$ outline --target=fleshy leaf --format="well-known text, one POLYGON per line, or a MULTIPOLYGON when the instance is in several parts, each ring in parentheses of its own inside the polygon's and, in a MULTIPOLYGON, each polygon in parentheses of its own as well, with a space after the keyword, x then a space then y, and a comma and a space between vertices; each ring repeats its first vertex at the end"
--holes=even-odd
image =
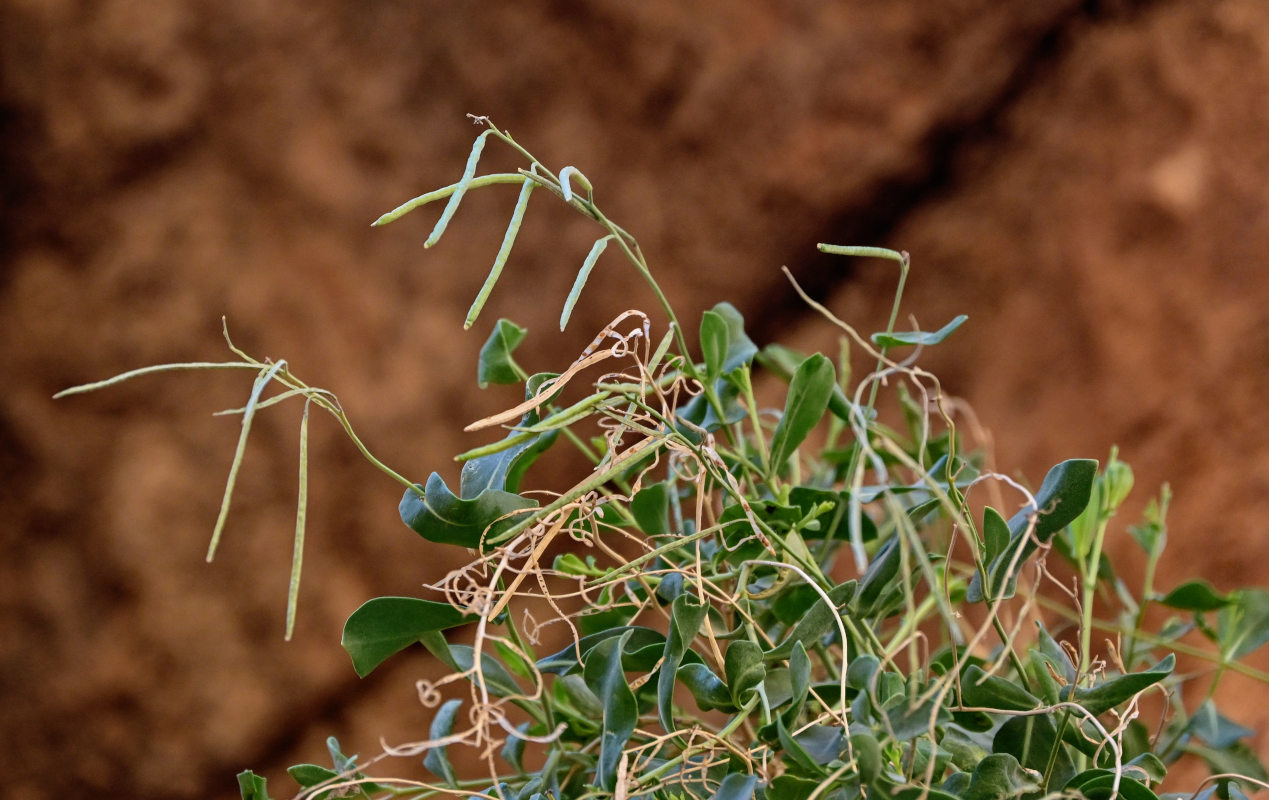
MULTIPOLYGON (((460 476, 460 496, 466 500, 474 499, 488 491, 517 492, 523 475, 541 453, 553 444, 559 433, 558 428, 533 434, 523 431, 511 431, 503 441, 511 440, 515 442, 495 452, 469 459, 464 463, 460 476)), ((544 382, 556 376, 552 373, 540 373, 531 377, 526 383, 526 399, 534 397, 544 382)), ((521 418, 518 427, 524 428, 534 425, 540 421, 539 411, 531 410, 521 418)))
POLYGON ((478 362, 478 386, 485 389, 490 383, 503 384, 519 383, 524 373, 515 362, 512 354, 525 337, 527 330, 504 318, 498 320, 487 340, 480 350, 478 362))
POLYGON ((399 508, 402 521, 426 539, 437 543, 454 544, 474 549, 480 548, 483 539, 493 537, 517 523, 521 517, 513 512, 536 507, 539 503, 510 492, 495 490, 487 490, 469 499, 461 499, 452 493, 438 473, 432 473, 421 497, 413 490, 406 490, 399 508))
POLYGON ((724 659, 724 667, 728 689, 731 693, 734 706, 743 706, 749 695, 764 679, 766 672, 761 648, 755 643, 748 640, 741 639, 732 642, 727 648, 724 659))
POLYGON ((1001 514, 993 508, 987 506, 984 510, 983 530, 984 546, 984 563, 990 563, 1007 548, 1010 536, 1008 525, 1001 514))
POLYGON ((1230 596, 1219 594, 1207 581, 1195 580, 1180 585, 1158 600, 1161 604, 1177 609, 1195 611, 1215 611, 1235 601, 1230 596))
POLYGON ((630 511, 643 533, 650 537, 670 533, 669 513, 669 489, 665 481, 645 486, 631 498, 630 511))
POLYGON ((1020 711, 1038 708, 1042 704, 1039 700, 1020 686, 1004 678, 997 676, 989 676, 978 666, 972 665, 966 668, 961 681, 961 703, 965 706, 992 709, 1020 711))
POLYGON ((634 731, 638 714, 636 698, 626 680, 622 665, 622 652, 634 631, 628 631, 619 638, 608 638, 596 646, 587 657, 583 673, 586 684, 596 696, 600 698, 604 708, 603 721, 595 781, 601 788, 611 791, 615 786, 618 766, 624 746, 634 731))
POLYGON ((886 589, 892 584, 899 572, 901 565, 901 544, 897 535, 885 542, 861 578, 855 599, 855 606, 859 615, 863 617, 869 617, 874 613, 886 589))
POLYGON ((968 590, 967 601, 976 602, 989 598, 1011 598, 1016 591, 1016 576, 1032 553, 1077 517, 1088 505, 1097 468, 1097 461, 1089 459, 1073 459, 1059 463, 1050 470, 1035 497, 1035 506, 1029 505, 1013 516, 1008 523, 1010 538, 1009 545, 986 566, 989 592, 984 591, 984 575, 975 573, 968 590), (1030 522, 1034 515, 1034 527, 1030 522))
POLYGON ((1054 758, 1049 779, 1053 785, 1063 785, 1075 775, 1076 768, 1067 750, 1058 739, 1058 731, 1052 719, 1048 716, 1030 715, 1013 717, 1005 722, 996 733, 993 742, 993 752, 1012 755, 1025 767, 1044 774, 1049 769, 1050 757, 1054 758))
POLYGON ((704 312, 700 328, 700 345, 705 367, 705 380, 712 382, 718 379, 722 373, 723 364, 727 354, 728 343, 728 326, 722 315, 715 311, 711 310, 704 312))
POLYGON ((1077 672, 1076 668, 1067 652, 1048 632, 1042 621, 1037 620, 1038 633, 1037 638, 1038 649, 1054 666, 1058 667, 1063 678, 1066 683, 1071 683, 1076 680, 1077 672))
MULTIPOLYGON (((452 699, 447 701, 438 709, 430 728, 429 738, 435 740, 447 737, 451 734, 457 712, 462 703, 462 699, 452 699)), ((426 768, 443 779, 445 783, 451 787, 455 786, 456 780, 454 769, 447 756, 446 746, 431 747, 424 756, 423 763, 426 768)))
POLYGON ((751 362, 758 351, 756 346, 744 331, 744 319, 740 312, 730 303, 720 302, 710 312, 720 316, 727 326, 727 345, 721 368, 721 374, 728 374, 751 362))
POLYGON ((949 714, 941 704, 937 695, 931 694, 923 699, 919 695, 907 698, 886 709, 889 730, 897 741, 906 741, 927 733, 935 725, 943 726, 949 719, 949 714))
MULTIPOLYGON (((522 761, 526 740, 510 733, 500 753, 501 758, 515 769, 517 773, 523 775, 524 771, 522 761)), ((516 731, 520 733, 526 733, 530 723, 526 722, 516 727, 516 731)))
POLYGON ((758 776, 739 773, 732 773, 723 778, 717 791, 713 796, 713 800, 751 800, 754 795, 758 776))
POLYGON ((735 424, 746 416, 746 410, 739 402, 740 389, 728 379, 720 378, 714 385, 715 392, 721 406, 722 418, 702 392, 678 409, 676 417, 690 422, 693 427, 685 425, 677 426, 680 433, 697 442, 700 436, 694 428, 700 428, 710 432, 717 430, 725 425, 735 424))
MULTIPOLYGON (((789 493, 789 503, 799 509, 804 515, 808 514, 817 506, 831 504, 831 508, 817 517, 820 524, 817 530, 803 529, 802 536, 807 540, 829 540, 844 541, 849 538, 850 515, 849 511, 850 495, 849 491, 834 491, 805 486, 795 486, 789 493)), ((877 529, 874 520, 866 513, 860 515, 860 541, 871 541, 877 537, 877 529)))
MULTIPOLYGON (((779 744, 784 752, 786 763, 803 773, 815 776, 826 776, 827 774, 817 758, 805 748, 800 740, 789 732, 782 718, 777 716, 775 722, 779 744)), ((844 738, 840 728, 833 728, 839 737, 844 738)))
MULTIPOLYGON (((797 367, 807 358, 805 354, 779 344, 768 344, 756 356, 763 367, 786 381, 790 380, 797 367)), ((844 422, 852 422, 851 401, 847 399, 839 384, 834 384, 828 405, 829 411, 844 422)))
MULTIPOLYGON (((521 694, 521 690, 508 668, 488 652, 481 652, 481 670, 486 686, 492 695, 503 697, 521 694)), ((448 647, 456 672, 468 672, 475 664, 475 650, 472 646, 455 644, 448 647)))
POLYGON ((267 790, 267 779, 249 770, 245 770, 237 775, 240 792, 242 800, 271 800, 267 790))
POLYGON ((835 372, 832 362, 822 354, 815 354, 804 361, 795 372, 790 382, 784 412, 772 436, 770 455, 771 468, 774 472, 779 470, 825 414, 835 381, 835 372))
POLYGON ((385 660, 406 647, 421 640, 425 634, 458 626, 474 620, 473 616, 464 614, 447 603, 404 597, 380 597, 368 601, 350 615, 343 629, 342 646, 350 654, 357 676, 364 677, 385 660))
POLYGON ((1091 800, 1158 800, 1157 796, 1147 786, 1132 778, 1121 776, 1116 782, 1116 775, 1108 769, 1091 769, 1077 775, 1065 784, 1065 790, 1091 800), (1118 782, 1118 796, 1113 792, 1118 782))
POLYGON ((969 317, 963 314, 956 317, 940 329, 934 332, 914 331, 896 332, 890 333, 880 332, 872 334, 872 341, 880 347, 890 347, 910 345, 917 345, 928 346, 938 344, 963 324, 969 317))
POLYGON ((733 704, 731 695, 725 683, 715 675, 709 667, 701 663, 689 663, 678 667, 677 677, 690 691, 699 708, 704 711, 716 710, 735 711, 737 707, 733 704))
POLYGON ((708 607, 691 594, 681 594, 673 600, 668 636, 665 643, 664 654, 657 681, 657 696, 659 719, 664 730, 668 733, 678 730, 673 721, 673 692, 678 669, 685 654, 703 623, 708 607))
POLYGON ((974 770, 971 781, 963 796, 965 800, 1002 800, 1031 793, 1041 788, 1037 780, 1022 767, 1013 755, 997 753, 985 757, 974 770))
POLYGON ((1233 602, 1221 609, 1218 618, 1217 633, 1222 656, 1227 661, 1237 660, 1255 650, 1269 640, 1269 594, 1263 590, 1247 588, 1232 593, 1233 602))
POLYGON ((1065 687, 1062 693, 1063 699, 1073 700, 1095 715, 1103 714, 1170 675, 1175 666, 1175 655, 1169 653, 1165 658, 1149 670, 1120 676, 1102 682, 1090 688, 1076 687, 1065 687))
POLYGON ((562 675, 579 665, 595 647, 608 639, 618 637, 631 632, 626 652, 632 652, 653 646, 664 647, 665 635, 655 630, 644 627, 633 626, 607 629, 581 638, 578 643, 570 644, 562 650, 539 660, 535 665, 540 672, 562 675))
POLYGON ((831 609, 818 594, 814 603, 781 643, 764 654, 767 660, 782 660, 790 657, 795 644, 800 642, 805 646, 813 646, 832 629, 839 614, 838 608, 846 603, 855 593, 856 583, 852 580, 838 586, 828 592, 829 599, 836 605, 831 609))
POLYGON ((1188 724, 1188 730, 1212 747, 1219 749, 1227 748, 1239 740, 1254 735, 1254 731, 1228 719, 1220 714, 1213 702, 1209 699, 1198 707, 1188 724))

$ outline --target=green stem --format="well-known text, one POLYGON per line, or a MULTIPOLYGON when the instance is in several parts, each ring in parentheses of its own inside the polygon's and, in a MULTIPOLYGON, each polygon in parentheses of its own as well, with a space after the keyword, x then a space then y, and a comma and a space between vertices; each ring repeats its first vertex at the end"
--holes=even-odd
POLYGON ((1081 663, 1080 672, 1087 672, 1092 661, 1091 647, 1093 611, 1100 563, 1105 535, 1108 526, 1109 518, 1104 516, 1099 518, 1092 549, 1086 562, 1081 564, 1082 616, 1080 638, 1081 663))

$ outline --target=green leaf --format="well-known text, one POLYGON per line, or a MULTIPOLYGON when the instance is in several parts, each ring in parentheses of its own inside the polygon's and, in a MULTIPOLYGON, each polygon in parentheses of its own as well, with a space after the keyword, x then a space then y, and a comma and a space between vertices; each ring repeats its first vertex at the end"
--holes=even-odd
POLYGON ((574 673, 561 676, 554 683, 554 693, 559 707, 567 710, 568 716, 573 717, 573 725, 577 726, 580 721, 583 731, 598 732, 603 713, 603 706, 600 700, 587 686, 581 674, 574 673))
POLYGON ((673 693, 678 669, 685 653, 701 627, 709 606, 690 594, 681 594, 672 602, 670 624, 657 681, 658 716, 664 730, 669 734, 677 729, 673 719, 673 693))
POLYGON ((1177 609, 1195 611, 1214 611, 1228 605, 1235 601, 1232 597, 1218 593, 1210 584, 1202 580, 1193 580, 1180 585, 1158 600, 1161 604, 1177 609))
MULTIPOLYGON (((526 740, 510 733, 500 753, 501 758, 515 769, 517 773, 521 775, 525 773, 522 761, 526 740)), ((516 731, 522 734, 527 732, 530 723, 526 722, 516 727, 516 731)))
MULTIPOLYGON (((423 765, 434 774, 443 779, 448 786, 455 787, 456 778, 453 766, 447 756, 447 746, 431 747, 424 756, 423 765)), ((441 739, 451 735, 457 711, 462 704, 462 699, 452 699, 447 701, 438 709, 430 728, 429 738, 433 740, 441 739)))
POLYGON ((1143 514, 1143 524, 1129 527, 1129 533, 1150 558, 1157 558, 1165 547, 1167 537, 1166 516, 1171 497, 1170 489, 1165 483, 1158 498, 1150 500, 1143 514))
POLYGON ((1101 715, 1169 676, 1175 667, 1175 654, 1169 654, 1149 670, 1120 676, 1102 682, 1091 688, 1075 687, 1068 686, 1063 688, 1062 695, 1064 700, 1073 700, 1095 715, 1101 715))
POLYGON ((720 378, 729 343, 729 334, 727 322, 717 311, 711 310, 704 312, 700 328, 700 345, 704 361, 706 381, 712 382, 720 378))
POLYGON ((725 322, 727 329, 727 344, 721 368, 721 374, 728 374, 751 362, 758 351, 756 346, 744 331, 744 319, 740 312, 730 303, 720 302, 709 312, 718 315, 725 322))
POLYGON ((749 800, 753 797, 757 782, 757 776, 740 773, 732 773, 723 778, 717 791, 713 796, 713 800, 749 800))
POLYGON ((964 672, 961 683, 961 704, 968 707, 1018 711, 1035 709, 1041 705, 1040 700, 1020 686, 1002 677, 993 675, 989 676, 978 666, 970 665, 964 672))
POLYGON ((860 782, 866 785, 871 784, 882 774, 884 765, 880 744, 872 733, 862 731, 850 735, 851 747, 856 761, 860 782))
POLYGON ((475 617, 463 613, 446 603, 403 597, 381 597, 368 601, 351 614, 344 627, 341 644, 350 655, 355 670, 359 677, 364 677, 385 660, 406 647, 421 640, 425 633, 443 630, 474 621, 475 617))
POLYGON ((1090 769, 1079 774, 1066 783, 1064 789, 1069 792, 1077 793, 1087 800, 1158 800, 1157 796, 1147 786, 1132 778, 1120 776, 1118 782, 1118 796, 1114 794, 1116 779, 1115 773, 1105 769, 1090 769))
MULTIPOLYGON (((555 440, 559 433, 558 429, 534 433, 513 430, 502 441, 510 444, 494 452, 466 460, 460 474, 460 496, 465 500, 475 499, 488 491, 517 492, 523 475, 532 464, 555 440)), ((530 377, 525 386, 526 400, 536 396, 543 383, 557 376, 553 373, 539 373, 530 377)), ((534 425, 540 421, 539 412, 535 408, 521 417, 518 427, 526 428, 534 425)))
POLYGON ((343 753, 338 739, 334 736, 329 736, 326 741, 327 748, 331 758, 334 769, 337 773, 348 773, 354 771, 357 757, 356 755, 348 756, 343 753))
POLYGON ((1233 602, 1221 609, 1218 618, 1217 631, 1222 657, 1225 661, 1235 661, 1255 650, 1269 640, 1269 593, 1260 589, 1244 588, 1231 593, 1233 602))
POLYGON ((630 511, 643 533, 649 536, 656 536, 671 532, 669 517, 669 488, 667 482, 658 482, 644 487, 633 496, 630 503, 630 511))
POLYGON ((832 362, 822 354, 814 354, 799 366, 790 383, 784 411, 771 440, 770 463, 773 471, 780 469, 824 415, 835 381, 835 372, 832 362))
POLYGON ((524 372, 515 362, 512 354, 526 336, 528 330, 505 318, 497 321, 491 334, 480 350, 478 364, 478 385, 483 389, 492 383, 501 384, 514 384, 523 380, 524 372))
POLYGON ((726 711, 736 711, 738 707, 733 703, 732 696, 725 683, 715 675, 709 667, 702 663, 688 663, 679 667, 677 671, 677 679, 689 689, 698 707, 703 711, 719 710, 726 711))
POLYGON ((687 437, 690 441, 699 442, 700 438, 697 428, 712 432, 726 425, 731 425, 745 418, 747 413, 743 405, 739 403, 740 389, 736 384, 724 378, 715 382, 714 387, 722 413, 722 417, 702 392, 679 408, 675 417, 685 421, 692 425, 675 425, 678 432, 687 437))
POLYGON ((271 800, 266 787, 267 779, 254 773, 250 770, 245 770, 237 775, 238 783, 242 800, 271 800))
POLYGON ((400 515, 404 523, 429 541, 446 544, 454 544, 473 549, 481 549, 482 542, 508 529, 522 519, 515 512, 537 507, 537 502, 510 492, 495 490, 484 491, 469 499, 461 499, 452 493, 438 473, 432 473, 424 489, 424 497, 420 497, 415 490, 406 490, 399 507, 400 515))
POLYGON ((903 742, 929 732, 933 725, 943 726, 950 718, 949 714, 939 701, 938 695, 930 694, 922 698, 918 687, 914 687, 910 696, 904 698, 885 709, 889 729, 896 741, 903 742))
POLYGON ((749 694, 765 679, 766 671, 763 661, 763 653, 759 645, 749 640, 741 639, 730 643, 724 657, 724 669, 727 685, 732 697, 733 705, 744 706, 749 694))
MULTIPOLYGON (((758 353, 757 358, 764 368, 786 381, 790 380, 797 367, 807 358, 805 354, 779 344, 768 344, 758 353)), ((852 422, 851 410, 852 404, 846 397, 839 384, 835 384, 828 405, 829 411, 846 423, 852 422)))
POLYGON ((1016 591, 1016 576, 1032 553, 1077 517, 1088 505, 1097 469, 1097 461, 1088 459, 1072 459, 1060 463, 1050 470, 1035 497, 1035 506, 1029 505, 1011 518, 1008 524, 1011 539, 1008 546, 987 565, 986 583, 990 591, 984 591, 984 577, 982 573, 975 573, 968 590, 967 601, 978 602, 986 599, 1011 598, 1016 591))
POLYGON ((1059 668, 1059 672, 1067 684, 1075 682, 1077 675, 1077 670, 1068 653, 1048 632, 1042 621, 1037 620, 1037 643, 1039 651, 1055 666, 1059 668))
POLYGON ((838 609, 854 596, 856 589, 856 582, 852 580, 839 585, 828 592, 828 596, 835 606, 830 608, 818 594, 814 603, 779 645, 766 652, 765 657, 768 661, 782 660, 790 657, 795 644, 801 643, 805 646, 813 646, 823 638, 830 630, 835 628, 839 613, 838 609))
POLYGON ((288 774, 303 788, 312 787, 336 777, 339 773, 331 769, 312 764, 299 764, 287 768, 288 774))
POLYGON ((789 661, 789 671, 791 695, 791 706, 783 713, 786 723, 790 726, 794 724, 801 713, 802 709, 809 694, 811 679, 811 662, 805 648, 801 642, 797 642, 794 646, 789 661))
POLYGON ((820 781, 801 777, 785 773, 771 780, 765 790, 765 799, 770 800, 806 800, 820 788, 820 781))
POLYGON ((1239 740, 1254 735, 1254 731, 1228 719, 1219 713, 1214 703, 1210 699, 1203 702, 1191 718, 1187 726, 1187 730, 1214 748, 1221 749, 1229 747, 1239 740))
POLYGON ((951 763, 957 768, 969 772, 989 753, 985 745, 990 745, 990 740, 983 740, 954 725, 947 728, 938 745, 950 754, 951 763))
POLYGON ((646 627, 631 626, 608 629, 583 637, 577 642, 569 645, 562 650, 539 660, 536 665, 539 672, 562 675, 580 665, 592 650, 604 641, 630 633, 629 642, 625 652, 637 651, 649 647, 663 647, 666 638, 664 634, 646 627))
POLYGON ((988 507, 984 509, 983 531, 984 541, 984 563, 990 563, 1007 548, 1010 537, 1008 525, 1001 514, 993 508, 988 507))
POLYGON ((1063 785, 1075 775, 1076 768, 1067 750, 1058 739, 1058 732, 1053 720, 1048 716, 1013 716, 998 729, 993 741, 993 752, 1013 755, 1023 766, 1043 774, 1047 771, 1052 753, 1057 752, 1049 778, 1050 785, 1063 785))
POLYGON ((855 597, 855 607, 859 617, 868 618, 875 612, 886 589, 895 581, 901 566, 901 544, 898 536, 894 536, 884 543, 861 578, 855 597))
MULTIPOLYGON (((1144 778, 1142 782, 1148 785, 1162 782, 1167 777, 1167 767, 1160 758, 1152 752, 1144 752, 1131 759, 1125 766, 1137 769, 1144 778)), ((1149 748, 1148 734, 1145 728, 1140 722, 1134 721, 1145 736, 1144 747, 1149 748)))
MULTIPOLYGON (((1244 743, 1238 742, 1221 749, 1194 744, 1188 745, 1187 750, 1201 757, 1206 763, 1213 774, 1235 774, 1262 781, 1269 781, 1269 777, 1262 762, 1255 752, 1244 743)), ((1250 790, 1256 791, 1262 788, 1252 783, 1240 782, 1241 785, 1250 790)))
MULTIPOLYGON (((502 697, 520 695, 522 691, 509 670, 490 653, 481 652, 481 672, 484 678, 486 687, 491 694, 502 697)), ((475 664, 475 650, 472 646, 455 644, 448 647, 456 672, 468 672, 475 664)))
POLYGON ((874 343, 880 347, 890 347, 910 345, 919 345, 926 346, 938 344, 958 328, 967 320, 969 316, 961 314, 937 331, 933 332, 911 331, 889 333, 881 332, 872 334, 871 338, 874 343))
POLYGON ((1031 686, 1046 704, 1053 704, 1059 702, 1061 685, 1055 676, 1061 674, 1061 667, 1053 663, 1051 659, 1033 647, 1029 652, 1029 657, 1026 667, 1031 686))
MULTIPOLYGON (((828 774, 817 758, 806 749, 798 738, 793 736, 788 730, 782 718, 777 716, 775 721, 779 743, 784 752, 786 761, 804 773, 817 776, 824 776, 828 774)), ((841 728, 834 728, 838 736, 842 737, 841 728)))
POLYGON ((622 653, 634 631, 627 631, 618 638, 611 637, 596 645, 587 658, 583 673, 586 684, 596 696, 600 698, 604 708, 599 757, 596 766, 595 784, 611 792, 615 787, 617 770, 623 749, 635 729, 638 713, 635 696, 626 680, 622 665, 622 653))
POLYGON ((865 653, 856 656, 850 660, 847 669, 846 681, 848 686, 859 691, 868 691, 873 682, 873 678, 880 668, 880 660, 874 655, 865 653))
POLYGON ((1041 788, 1039 781, 1025 770, 1013 755, 996 753, 985 757, 974 769, 970 783, 963 796, 965 800, 1004 800, 1033 792, 1041 788))
MULTIPOLYGON (((802 535, 806 540, 816 540, 844 541, 849 538, 850 517, 849 513, 850 493, 846 491, 834 491, 805 486, 795 486, 789 492, 789 503, 800 510, 805 515, 809 514, 818 507, 831 506, 816 519, 821 523, 818 530, 802 529, 802 535)), ((860 541, 871 541, 877 538, 877 529, 874 520, 867 514, 860 514, 860 541)))
POLYGON ((1097 528, 1104 520, 1102 508, 1103 502, 1102 480, 1099 478, 1094 480, 1090 495, 1089 503, 1081 514, 1069 524, 1068 529, 1071 548, 1070 558, 1083 569, 1088 569, 1087 562, 1095 541, 1097 528))

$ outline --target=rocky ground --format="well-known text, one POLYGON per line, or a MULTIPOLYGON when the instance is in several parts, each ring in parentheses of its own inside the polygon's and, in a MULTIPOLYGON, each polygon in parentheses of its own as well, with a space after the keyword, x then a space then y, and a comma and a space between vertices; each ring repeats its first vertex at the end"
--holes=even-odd
MULTIPOLYGON (((7 798, 54 798, 93 792, 144 797, 236 797, 233 774, 248 765, 273 777, 285 797, 284 765, 320 756, 331 732, 364 753, 419 734, 428 716, 408 695, 421 666, 404 659, 359 682, 336 648, 343 618, 370 595, 404 593, 450 566, 398 523, 398 487, 365 465, 329 419, 313 422, 310 545, 295 642, 281 642, 295 485, 298 410, 260 417, 222 549, 214 566, 202 563, 238 424, 207 413, 241 404, 250 383, 229 375, 167 376, 53 404, 55 390, 153 362, 225 359, 219 317, 248 351, 287 359, 309 382, 336 389, 363 437, 385 461, 420 479, 471 444, 458 425, 515 399, 475 388, 473 363, 490 321, 501 314, 530 327, 526 361, 545 370, 576 349, 620 309, 653 303, 625 277, 593 284, 567 336, 553 322, 595 231, 544 202, 532 207, 513 260, 478 329, 463 335, 460 323, 494 253, 513 200, 510 191, 472 195, 438 248, 422 251, 432 218, 418 215, 378 231, 367 223, 405 198, 456 179, 475 132, 464 114, 488 114, 550 164, 584 169, 610 215, 637 234, 685 319, 723 298, 743 310, 757 338, 825 341, 830 332, 794 298, 778 268, 785 263, 840 315, 869 330, 884 324, 895 274, 885 266, 817 256, 815 241, 875 244, 910 250, 915 262, 906 308, 930 326, 965 311, 972 320, 926 361, 993 433, 998 468, 1037 477, 1062 457, 1103 457, 1113 442, 1138 471, 1137 507, 1165 479, 1177 492, 1163 581, 1200 573, 1224 588, 1265 582, 1269 431, 1260 409, 1269 384, 1269 7, 1259 0, 815 3, 554 2, 475 9, 438 0, 161 2, 9 0, 0 5, 0 152, 4 210, 0 225, 0 473, 3 551, 0 740, 7 798)), ((1263 730, 1269 706, 1257 700, 1236 707, 1238 721, 1263 730)))

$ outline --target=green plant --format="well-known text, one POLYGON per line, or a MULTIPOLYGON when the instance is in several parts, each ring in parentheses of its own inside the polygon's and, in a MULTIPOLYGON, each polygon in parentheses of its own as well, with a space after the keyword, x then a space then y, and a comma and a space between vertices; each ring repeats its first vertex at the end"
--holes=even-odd
MULTIPOLYGON (((87 391, 140 375, 174 369, 249 369, 256 374, 243 423, 209 557, 217 546, 254 413, 290 398, 304 398, 301 442, 313 404, 334 414, 370 461, 405 486, 400 517, 431 546, 465 547, 473 560, 436 584, 434 599, 387 597, 370 600, 348 619, 342 642, 360 676, 418 642, 453 672, 445 681, 420 684, 420 699, 436 710, 427 738, 376 757, 422 757, 429 781, 372 777, 331 738, 332 766, 300 765, 289 770, 306 797, 691 798, 794 800, 867 797, 996 799, 1045 796, 1153 798, 1170 765, 1186 754, 1206 760, 1212 774, 1198 796, 1241 797, 1248 787, 1266 787, 1265 771, 1243 740, 1252 734, 1217 711, 1212 693, 1228 671, 1269 681, 1239 660, 1269 639, 1269 593, 1250 588, 1224 594, 1197 580, 1160 594, 1153 578, 1166 538, 1167 487, 1131 533, 1147 556, 1145 585, 1136 594, 1114 573, 1102 545, 1132 484, 1132 471, 1112 453, 1104 468, 1085 458, 1058 463, 1033 493, 966 450, 936 378, 915 364, 921 348, 938 344, 966 320, 962 315, 933 333, 896 329, 909 257, 883 248, 820 246, 823 252, 893 261, 900 273, 888 328, 867 338, 803 293, 807 302, 842 331, 840 358, 751 342, 739 311, 725 302, 704 313, 694 349, 634 238, 601 212, 588 179, 571 166, 554 174, 487 118, 459 182, 408 202, 375 222, 384 225, 429 202, 449 200, 425 246, 436 244, 467 190, 498 184, 518 185, 519 199, 491 271, 466 320, 473 325, 508 259, 531 193, 543 189, 602 228, 563 307, 563 329, 604 249, 613 246, 647 283, 669 325, 660 334, 642 311, 621 312, 562 373, 528 374, 514 358, 526 330, 499 319, 479 355, 478 382, 523 385, 525 401, 467 430, 504 429, 504 438, 465 453, 457 492, 437 473, 417 485, 375 460, 356 435, 334 395, 301 382, 284 362, 258 361, 231 344, 237 363, 160 365, 63 392, 87 391), (521 489, 525 472, 543 451, 564 440, 592 463, 574 486, 555 495, 521 489), (511 148, 529 162, 518 172, 476 176, 481 151, 490 139, 511 148), (1053 549, 1070 562, 1074 589, 1045 566, 1053 549), (1147 630, 1151 605, 1177 612, 1160 630, 1147 630), (1177 653, 1212 666, 1187 677, 1176 670, 1177 653), (787 382, 779 408, 765 409, 757 396, 787 382), (1194 630, 1216 645, 1214 653, 1181 640, 1194 630), (852 351, 875 367, 853 380, 852 351), (1093 616, 1098 600, 1117 610, 1109 621, 1093 616), (451 757, 464 748, 476 763, 460 768, 451 757), (1182 701, 1196 686, 1207 694, 1197 706, 1182 701)), ((303 444, 288 637, 302 559, 307 452, 303 444)), ((267 798, 264 778, 247 771, 238 776, 244 798, 267 798)))

